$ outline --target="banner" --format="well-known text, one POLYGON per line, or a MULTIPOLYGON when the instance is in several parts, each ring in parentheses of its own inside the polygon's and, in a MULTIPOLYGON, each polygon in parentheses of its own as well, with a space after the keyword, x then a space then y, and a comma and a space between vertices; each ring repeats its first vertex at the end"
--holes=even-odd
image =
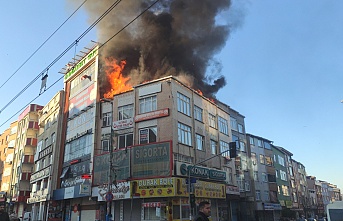
POLYGON ((166 142, 156 143, 138 146, 133 147, 132 152, 133 150, 132 163, 132 178, 134 179, 154 177, 171 176, 172 171, 171 150, 171 142, 166 142))

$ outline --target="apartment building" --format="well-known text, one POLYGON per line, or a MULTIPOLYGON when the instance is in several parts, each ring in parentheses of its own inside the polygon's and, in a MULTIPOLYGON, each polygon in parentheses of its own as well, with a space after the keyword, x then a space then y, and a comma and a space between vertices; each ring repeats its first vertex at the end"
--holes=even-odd
POLYGON ((39 131, 38 120, 38 113, 43 107, 39 105, 35 104, 31 104, 19 115, 18 119, 17 136, 15 143, 13 166, 11 184, 10 202, 13 203, 13 209, 19 217, 23 216, 24 212, 31 211, 31 206, 27 204, 27 200, 30 196, 31 191, 30 180, 31 175, 33 171, 34 165, 34 155, 36 151, 37 143, 38 129, 39 131))
POLYGON ((289 169, 290 161, 291 157, 293 154, 283 148, 278 146, 272 145, 273 156, 274 168, 275 166, 276 181, 278 190, 277 197, 281 206, 282 206, 282 216, 285 217, 293 217, 293 215, 290 209, 293 207, 292 202, 290 180, 290 176, 291 178, 290 172, 292 175, 292 170, 289 169))
POLYGON ((310 199, 309 199, 307 183, 306 179, 307 173, 306 175, 306 170, 303 164, 293 159, 291 160, 294 174, 295 189, 294 187, 293 192, 293 196, 294 196, 293 200, 295 199, 297 200, 292 202, 296 202, 298 203, 294 204, 292 209, 296 212, 296 216, 297 218, 303 215, 306 217, 310 217, 311 214, 307 214, 310 203, 310 199))
MULTIPOLYGON (((4 131, 0 136, 0 168, 0 202, 4 202, 7 201, 9 205, 12 205, 9 200, 10 200, 10 195, 12 186, 11 185, 11 178, 13 162, 14 154, 15 143, 17 134, 17 121, 15 121, 10 124, 9 128, 4 131)), ((7 210, 10 211, 10 210, 9 206, 8 206, 7 210)))
POLYGON ((37 148, 34 157, 34 170, 30 178, 31 191, 30 196, 26 202, 32 206, 32 220, 53 220, 56 218, 61 218, 62 214, 61 207, 58 207, 55 202, 52 201, 53 190, 55 190, 57 186, 57 174, 60 156, 59 153, 61 137, 61 131, 63 119, 62 118, 64 99, 64 91, 59 91, 39 112, 39 119, 38 123, 39 127, 38 140, 37 148))
POLYGON ((277 190, 276 175, 273 160, 274 157, 272 149, 272 141, 255 135, 247 134, 247 138, 249 146, 251 152, 250 154, 255 193, 255 212, 256 220, 263 220, 278 219, 281 215, 281 211, 282 207, 278 201, 277 194, 278 188, 277 190))

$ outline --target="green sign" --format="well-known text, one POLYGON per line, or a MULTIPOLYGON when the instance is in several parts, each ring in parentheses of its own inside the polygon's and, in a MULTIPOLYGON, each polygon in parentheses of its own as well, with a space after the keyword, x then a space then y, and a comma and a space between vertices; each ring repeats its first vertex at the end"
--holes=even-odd
POLYGON ((133 153, 132 154, 132 178, 136 179, 139 178, 145 178, 167 176, 171 175, 171 142, 161 142, 163 143, 158 143, 136 146, 132 148, 133 153))
MULTIPOLYGON (((130 176, 130 151, 120 150, 117 151, 112 153, 112 178, 114 179, 116 174, 116 179, 117 181, 121 180, 125 180, 129 178, 130 176)), ((110 160, 110 155, 108 152, 107 154, 96 156, 94 158, 94 170, 93 168, 94 173, 93 184, 98 185, 106 183, 108 183, 110 163, 109 158, 110 160)))
POLYGON ((64 81, 66 81, 71 77, 75 74, 74 73, 81 69, 83 67, 92 59, 98 54, 98 47, 97 47, 94 49, 78 63, 74 66, 66 73, 64 77, 64 81))

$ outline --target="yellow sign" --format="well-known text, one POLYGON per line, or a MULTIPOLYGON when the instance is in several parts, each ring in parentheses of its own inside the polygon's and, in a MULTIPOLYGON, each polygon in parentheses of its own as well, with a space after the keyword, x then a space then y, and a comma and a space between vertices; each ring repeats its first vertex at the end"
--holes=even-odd
POLYGON ((207 198, 218 198, 225 199, 226 197, 226 191, 225 184, 221 184, 209 182, 201 181, 197 180, 197 181, 195 184, 194 182, 195 194, 196 197, 207 198))
POLYGON ((169 178, 163 178, 149 179, 134 181, 132 187, 132 195, 135 196, 140 196, 140 198, 161 197, 175 196, 175 178, 171 177, 169 178))

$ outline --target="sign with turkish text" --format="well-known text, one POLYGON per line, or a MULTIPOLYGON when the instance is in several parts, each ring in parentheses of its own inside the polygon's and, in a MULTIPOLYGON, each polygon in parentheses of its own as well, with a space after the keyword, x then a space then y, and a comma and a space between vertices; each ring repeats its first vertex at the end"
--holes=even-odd
POLYGON ((209 168, 200 166, 197 166, 189 164, 184 163, 176 162, 176 174, 178 175, 187 176, 189 175, 188 171, 190 171, 190 176, 193 177, 198 177, 204 179, 208 179, 220 181, 227 181, 227 178, 228 176, 226 171, 223 171, 209 168))
POLYGON ((165 109, 158 110, 142 114, 138 115, 135 116, 134 121, 137 122, 159 118, 169 116, 169 108, 165 108, 165 109))
MULTIPOLYGON (((116 185, 112 184, 111 188, 111 192, 113 196, 113 200, 128 199, 130 198, 130 183, 128 182, 118 182, 116 185)), ((92 188, 92 197, 97 197, 98 199, 98 201, 106 201, 106 195, 109 191, 108 186, 108 184, 103 184, 105 185, 102 185, 95 187, 92 188)))
POLYGON ((163 176, 171 176, 172 170, 172 159, 171 161, 172 153, 171 141, 167 142, 155 143, 151 144, 136 146, 132 148, 133 153, 132 158, 132 178, 136 179, 139 178, 162 177, 163 176))
POLYGON ((133 181, 132 188, 132 195, 135 196, 137 195, 141 197, 139 198, 161 197, 175 196, 176 178, 172 177, 167 178, 147 179, 143 180, 133 181))
POLYGON ((118 121, 114 121, 112 125, 113 130, 120 130, 130 128, 134 127, 133 126, 133 118, 129 118, 129 119, 120 120, 118 121))
MULTIPOLYGON (((115 172, 117 177, 117 181, 125 180, 130 177, 130 157, 131 153, 129 148, 128 150, 118 150, 112 153, 112 164, 115 168, 115 172)), ((94 166, 93 171, 94 173, 93 184, 97 185, 101 185, 105 183, 108 183, 109 171, 109 163, 110 155, 108 152, 107 154, 99 155, 94 157, 94 166)))
POLYGON ((194 185, 195 191, 195 196, 197 197, 208 198, 212 198, 225 199, 226 197, 226 189, 225 184, 223 184, 208 182, 198 180, 194 185))

